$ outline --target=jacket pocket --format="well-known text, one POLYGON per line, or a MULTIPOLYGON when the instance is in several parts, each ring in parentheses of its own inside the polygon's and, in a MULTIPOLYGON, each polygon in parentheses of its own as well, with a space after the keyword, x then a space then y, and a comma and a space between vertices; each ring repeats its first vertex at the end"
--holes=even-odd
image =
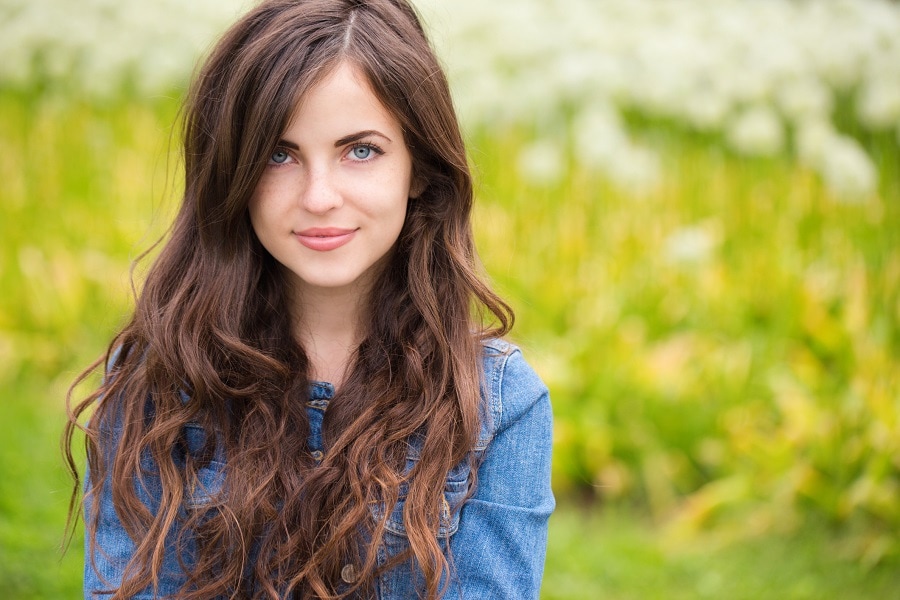
MULTIPOLYGON (((450 471, 445 479, 439 528, 436 536, 440 539, 446 539, 453 535, 459 527, 460 509, 467 495, 469 484, 470 465, 468 460, 464 460, 450 471)), ((403 518, 408 502, 408 483, 404 483, 401 487, 398 501, 391 509, 385 525, 386 530, 385 543, 389 545, 408 544, 407 533, 403 518)), ((418 453, 412 450, 407 457, 406 471, 410 471, 418 460, 418 453)))
MULTIPOLYGON (((186 474, 185 485, 185 507, 189 509, 203 508, 216 501, 224 486, 225 476, 225 466, 220 453, 220 449, 217 444, 216 450, 212 459, 204 463, 197 469, 196 474, 186 474)), ((186 451, 196 457, 201 451, 206 439, 206 433, 198 424, 188 423, 184 429, 185 433, 186 451)))

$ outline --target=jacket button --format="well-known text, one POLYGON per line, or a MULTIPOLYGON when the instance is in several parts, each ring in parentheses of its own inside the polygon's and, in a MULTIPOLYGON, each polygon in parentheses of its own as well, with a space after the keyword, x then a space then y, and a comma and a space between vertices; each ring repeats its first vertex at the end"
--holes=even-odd
POLYGON ((356 580, 356 572, 354 566, 351 564, 346 564, 342 569, 341 574, 341 578, 345 583, 349 584, 353 584, 356 580))
POLYGON ((323 453, 320 450, 316 450, 311 452, 311 454, 314 459, 317 463, 322 461, 323 457, 323 453))

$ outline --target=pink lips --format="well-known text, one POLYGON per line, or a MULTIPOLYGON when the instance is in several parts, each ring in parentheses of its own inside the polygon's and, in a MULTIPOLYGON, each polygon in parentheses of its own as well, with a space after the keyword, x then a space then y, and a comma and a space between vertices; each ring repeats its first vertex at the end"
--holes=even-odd
POLYGON ((298 232, 294 233, 302 245, 316 251, 329 251, 340 247, 351 241, 357 230, 355 229, 331 228, 311 228, 298 232))

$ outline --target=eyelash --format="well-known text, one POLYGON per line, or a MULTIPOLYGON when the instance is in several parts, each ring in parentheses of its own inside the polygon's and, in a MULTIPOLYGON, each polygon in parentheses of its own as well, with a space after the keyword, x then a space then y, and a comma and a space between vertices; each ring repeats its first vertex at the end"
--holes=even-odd
MULTIPOLYGON (((287 148, 277 147, 272 154, 267 162, 267 167, 272 168, 279 168, 287 165, 293 157, 287 148), (288 159, 283 163, 272 162, 271 157, 278 153, 282 153, 288 156, 288 159)), ((365 163, 373 160, 375 156, 379 156, 384 154, 384 150, 374 143, 368 142, 360 142, 352 144, 346 154, 349 156, 352 152, 360 148, 365 148, 371 150, 374 155, 364 159, 352 159, 353 162, 365 163)))

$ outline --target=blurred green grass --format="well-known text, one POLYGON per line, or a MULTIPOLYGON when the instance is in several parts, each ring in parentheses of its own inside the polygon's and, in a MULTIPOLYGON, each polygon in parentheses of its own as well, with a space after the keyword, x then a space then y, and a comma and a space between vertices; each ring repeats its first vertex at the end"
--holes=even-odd
POLYGON ((4 598, 27 600, 42 598, 51 599, 80 597, 82 565, 81 538, 77 536, 72 542, 72 550, 62 556, 63 531, 71 483, 64 471, 59 450, 59 437, 64 420, 60 399, 64 393, 64 388, 51 385, 43 378, 30 377, 14 381, 4 381, 3 392, 4 416, 0 424, 0 558, 0 589, 4 598))
POLYGON ((600 512, 564 503, 551 520, 551 531, 545 577, 541 597, 547 600, 595 599, 622 600, 682 600, 705 599, 751 600, 766 599, 791 600, 844 600, 895 599, 899 597, 897 568, 886 565, 871 570, 843 559, 840 544, 825 526, 807 526, 800 535, 751 539, 739 544, 720 544, 703 535, 687 544, 670 545, 662 541, 658 528, 633 511, 618 509, 600 512))
MULTIPOLYGON (((518 311, 516 338, 551 388, 556 415, 554 484, 563 506, 553 520, 544 596, 550 598, 691 598, 695 597, 888 598, 900 581, 896 566, 898 507, 900 303, 900 156, 892 141, 868 139, 882 166, 879 195, 851 204, 829 197, 813 173, 788 160, 743 160, 719 149, 715 142, 647 125, 644 134, 666 149, 663 184, 639 194, 623 190, 568 161, 566 176, 558 184, 528 184, 517 175, 514 158, 529 132, 473 133, 470 146, 478 177, 477 243, 489 274, 518 311), (572 507, 574 499, 591 501, 588 514, 572 507)), ((178 194, 177 151, 168 146, 177 103, 171 98, 89 105, 7 93, 0 97, 0 284, 0 386, 5 413, 0 425, 0 588, 7 599, 77 597, 81 573, 80 539, 61 560, 58 553, 70 488, 57 444, 64 417, 64 390, 84 366, 101 353, 130 306, 130 263, 164 231, 178 194)))

